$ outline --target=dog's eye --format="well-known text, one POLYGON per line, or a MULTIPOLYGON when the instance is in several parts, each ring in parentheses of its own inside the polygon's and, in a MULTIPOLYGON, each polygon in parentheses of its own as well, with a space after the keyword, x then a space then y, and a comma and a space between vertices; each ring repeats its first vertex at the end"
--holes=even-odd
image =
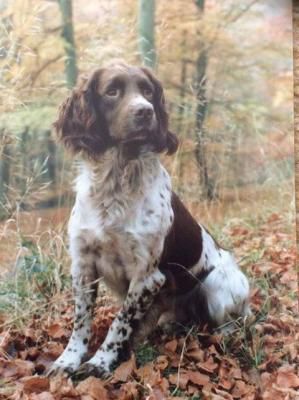
POLYGON ((119 95, 120 91, 120 89, 116 88, 111 88, 107 90, 105 94, 110 97, 117 97, 119 95))
POLYGON ((143 95, 148 98, 152 98, 153 94, 153 93, 152 89, 148 88, 144 88, 143 91, 143 95))

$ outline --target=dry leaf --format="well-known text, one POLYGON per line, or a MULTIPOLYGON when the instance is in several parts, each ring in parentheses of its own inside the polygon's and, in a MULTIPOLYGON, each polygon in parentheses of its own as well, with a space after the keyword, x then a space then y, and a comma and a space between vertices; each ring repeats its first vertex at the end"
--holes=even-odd
POLYGON ((205 375, 197 371, 188 371, 187 374, 189 380, 193 383, 200 386, 204 386, 210 382, 210 379, 208 375, 205 375))
POLYGON ((155 368, 160 370, 163 371, 167 368, 169 363, 167 357, 168 356, 162 355, 160 356, 158 356, 155 362, 155 368))
POLYGON ((165 347, 165 349, 169 351, 174 353, 174 351, 175 353, 178 345, 178 343, 176 339, 174 339, 166 343, 164 347, 165 347))
POLYGON ((299 377, 298 375, 294 373, 294 368, 289 366, 283 366, 278 370, 276 382, 278 386, 286 388, 299 388, 299 377))
POLYGON ((0 376, 4 378, 15 377, 15 378, 19 378, 27 376, 31 376, 34 370, 34 364, 30 361, 26 361, 18 359, 16 360, 12 360, 8 361, 4 360, 0 360, 0 376))
POLYGON ((179 387, 181 389, 186 389, 189 378, 187 373, 185 373, 189 371, 185 371, 178 374, 170 374, 169 377, 169 382, 174 385, 179 387))
POLYGON ((218 364, 214 362, 213 358, 211 357, 210 357, 204 362, 200 362, 196 364, 199 370, 202 370, 203 372, 214 373, 218 368, 218 364))
POLYGON ((102 400, 108 400, 107 390, 105 389, 103 381, 97 378, 93 377, 88 377, 88 378, 81 382, 80 382, 76 388, 77 392, 81 395, 88 395, 97 400, 101 399, 102 400))
POLYGON ((33 392, 38 393, 48 391, 49 387, 49 379, 45 377, 37 376, 34 376, 30 377, 26 377, 22 379, 24 392, 29 393, 33 392))
POLYGON ((68 332, 58 323, 56 323, 51 325, 47 328, 47 332, 49 336, 55 339, 59 339, 63 337, 68 336, 68 332))
POLYGON ((29 396, 28 400, 56 400, 53 395, 49 392, 41 392, 43 393, 35 394, 37 393, 33 393, 29 396))
POLYGON ((135 356, 133 354, 132 357, 128 360, 119 365, 114 372, 113 377, 114 378, 113 381, 115 381, 126 382, 128 379, 133 373, 133 372, 136 368, 135 356))

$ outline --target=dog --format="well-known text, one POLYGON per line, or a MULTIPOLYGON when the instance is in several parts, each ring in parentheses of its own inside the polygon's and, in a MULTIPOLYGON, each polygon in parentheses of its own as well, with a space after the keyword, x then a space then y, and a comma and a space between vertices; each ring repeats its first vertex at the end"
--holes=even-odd
POLYGON ((148 334, 158 321, 207 322, 217 327, 238 317, 250 315, 248 280, 239 268, 230 252, 220 247, 207 230, 195 221, 178 197, 172 190, 170 177, 158 158, 161 153, 174 154, 178 148, 178 138, 168 129, 168 117, 162 85, 148 68, 130 66, 124 63, 113 63, 107 67, 98 69, 82 81, 61 106, 58 118, 54 125, 59 141, 74 154, 81 157, 81 163, 76 183, 76 201, 70 217, 68 230, 72 263, 71 269, 75 304, 75 314, 73 331, 67 347, 50 369, 50 374, 64 372, 84 378, 91 375, 101 377, 109 375, 113 369, 127 354, 131 344, 148 334), (101 277, 122 301, 122 305, 113 322, 104 341, 93 357, 85 363, 91 332, 92 313, 97 293, 97 280, 101 277))

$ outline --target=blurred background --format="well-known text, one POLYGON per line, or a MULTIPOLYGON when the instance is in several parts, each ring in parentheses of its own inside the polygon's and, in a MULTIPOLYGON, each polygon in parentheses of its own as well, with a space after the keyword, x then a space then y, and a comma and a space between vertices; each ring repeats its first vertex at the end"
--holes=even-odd
POLYGON ((58 106, 81 76, 115 57, 133 64, 145 64, 153 68, 164 86, 170 115, 171 130, 178 134, 181 144, 178 153, 172 158, 165 157, 164 161, 172 177, 174 187, 197 219, 208 225, 219 223, 222 227, 232 219, 249 217, 257 221, 261 214, 286 212, 289 220, 294 219, 293 182, 293 93, 292 70, 292 13, 290 0, 246 0, 239 2, 232 0, 172 0, 89 0, 0 0, 0 271, 5 271, 19 264, 30 250, 30 256, 52 252, 62 265, 66 247, 64 238, 65 226, 73 200, 72 185, 74 170, 71 159, 55 141, 52 130, 58 106))

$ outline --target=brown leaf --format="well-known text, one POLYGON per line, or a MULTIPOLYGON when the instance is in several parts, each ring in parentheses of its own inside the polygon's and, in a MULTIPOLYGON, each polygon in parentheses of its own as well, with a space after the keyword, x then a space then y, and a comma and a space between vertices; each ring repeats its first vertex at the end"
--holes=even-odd
POLYGON ((115 381, 126 382, 128 379, 133 373, 133 372, 136 368, 135 356, 133 354, 132 356, 128 361, 124 362, 118 366, 114 372, 113 377, 114 378, 113 381, 115 381))
POLYGON ((70 397, 74 397, 78 396, 78 393, 76 389, 75 389, 71 380, 62 375, 58 375, 53 378, 51 378, 50 383, 50 392, 53 394, 59 393, 59 395, 70 397))
POLYGON ((55 339, 59 339, 63 337, 68 336, 68 332, 60 325, 62 324, 54 323, 47 328, 47 334, 51 337, 55 339))
POLYGON ((32 393, 29 398, 29 400, 56 400, 50 392, 41 392, 43 393, 35 394, 37 393, 32 393))
POLYGON ((121 390, 119 396, 118 395, 119 400, 134 400, 139 398, 138 395, 139 395, 137 386, 137 382, 127 382, 121 386, 121 390))
POLYGON ((204 372, 213 373, 218 369, 218 364, 214 362, 213 358, 211 357, 210 357, 204 362, 200 362, 196 364, 198 368, 204 372))
POLYGON ((169 375, 169 382, 174 385, 179 386, 182 390, 186 389, 189 378, 187 373, 185 373, 189 371, 185 371, 183 372, 169 375))
POLYGON ((277 385, 281 387, 288 388, 299 388, 299 379, 298 375, 294 373, 294 367, 288 366, 284 366, 280 368, 279 368, 276 381, 277 385))
POLYGON ((250 392, 251 388, 245 382, 241 380, 237 380, 231 393, 233 397, 238 399, 241 398, 243 399, 245 395, 246 395, 250 392))
POLYGON ((233 399, 232 395, 224 391, 217 388, 213 389, 216 391, 217 397, 212 397, 216 395, 212 395, 209 399, 216 400, 233 400, 233 399))
POLYGON ((0 360, 0 375, 4 378, 12 377, 16 377, 20 378, 26 376, 31 376, 34 370, 34 364, 31 362, 18 359, 15 360, 10 360, 8 361, 4 360, 0 360))
POLYGON ((30 377, 26 377, 22 379, 24 392, 27 393, 36 392, 34 393, 39 393, 43 392, 48 391, 49 387, 49 379, 45 377, 37 376, 34 376, 30 377))
POLYGON ((234 384, 234 380, 229 380, 224 378, 222 379, 221 379, 218 385, 220 389, 225 389, 223 390, 229 391, 232 387, 234 384))
POLYGON ((163 371, 167 368, 169 363, 168 362, 167 356, 163 355, 160 356, 159 355, 155 361, 155 368, 160 370, 163 371))
POLYGON ((193 383, 200 386, 204 386, 210 382, 210 379, 208 375, 205 375, 197 371, 188 371, 187 374, 189 380, 193 383))
POLYGON ((161 375, 159 370, 155 370, 152 362, 151 362, 139 368, 136 372, 136 373, 139 378, 144 384, 149 385, 152 387, 156 385, 160 382, 161 378, 161 375))
POLYGON ((187 352, 187 356, 192 359, 196 361, 203 361, 204 359, 204 351, 198 348, 199 349, 197 349, 190 351, 187 352))
POLYGON ((164 347, 165 347, 165 349, 169 351, 174 353, 174 351, 175 353, 178 345, 178 343, 176 339, 174 339, 166 343, 164 347))
POLYGON ((96 400, 100 399, 103 400, 108 400, 107 390, 105 389, 103 381, 97 378, 93 377, 88 377, 88 378, 81 382, 79 384, 76 388, 77 392, 81 395, 88 395, 95 399, 96 400))
POLYGON ((149 400, 164 400, 166 399, 165 394, 160 388, 156 387, 155 389, 154 387, 151 393, 146 399, 149 400))

